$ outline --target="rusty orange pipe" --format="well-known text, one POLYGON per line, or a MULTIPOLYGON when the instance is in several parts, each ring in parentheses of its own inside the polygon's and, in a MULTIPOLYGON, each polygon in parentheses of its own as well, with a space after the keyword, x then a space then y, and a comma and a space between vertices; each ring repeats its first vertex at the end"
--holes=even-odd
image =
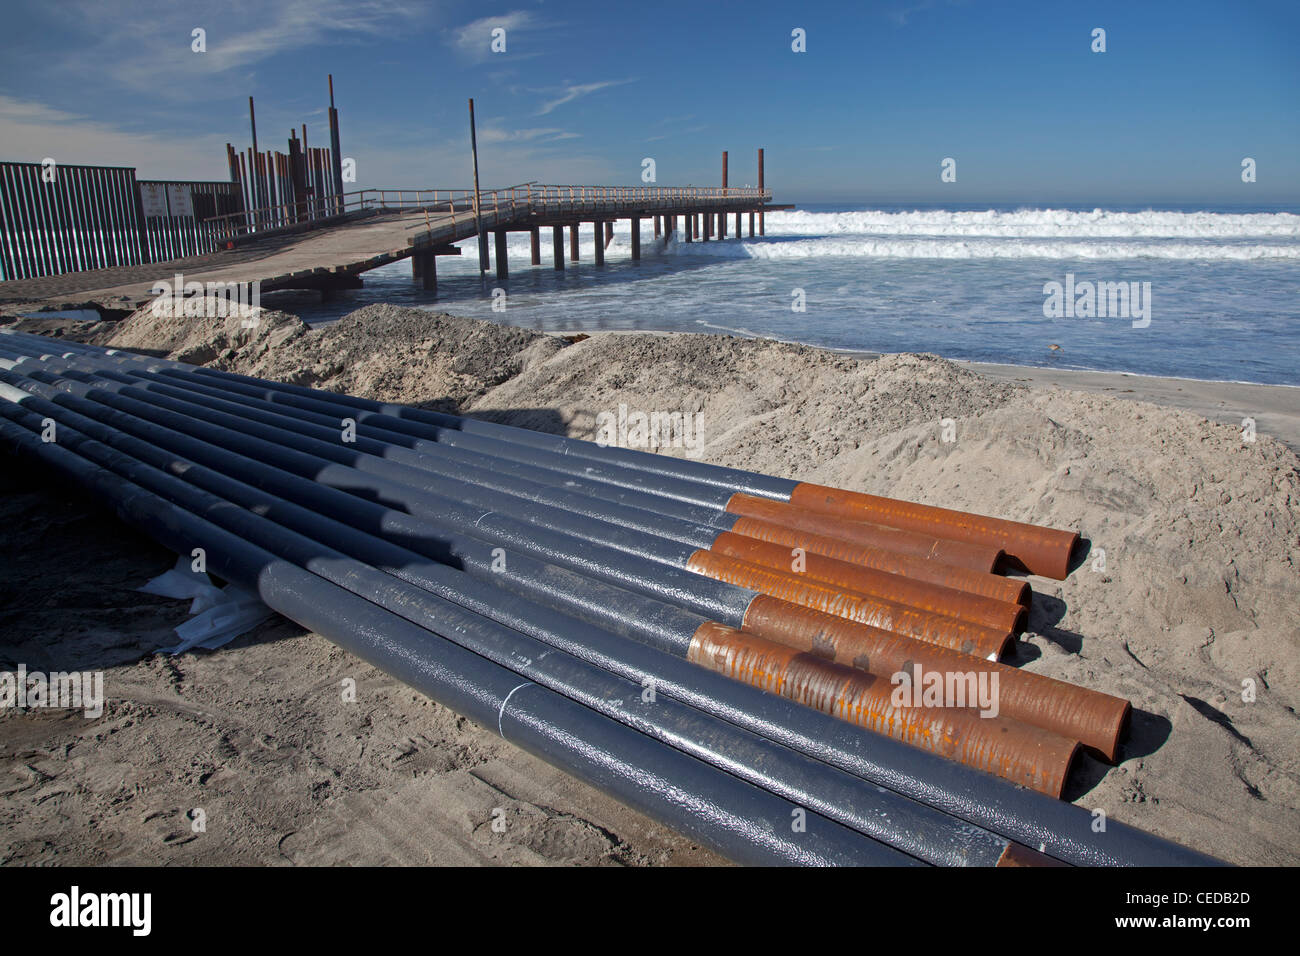
POLYGON ((802 549, 794 549, 730 532, 722 532, 707 550, 776 570, 793 572, 852 591, 1018 635, 1024 630, 1028 612, 1023 605, 980 596, 942 585, 910 579, 899 575, 854 564, 802 549))
POLYGON ((896 688, 886 679, 708 621, 696 631, 688 651, 688 659, 707 668, 849 722, 1059 798, 1079 743, 1003 716, 983 717, 971 707, 896 706, 896 688))
POLYGON ((986 573, 993 571, 1002 555, 1001 548, 953 540, 933 534, 921 534, 911 531, 825 513, 770 499, 736 493, 728 501, 725 511, 746 517, 763 519, 806 531, 839 538, 864 546, 887 549, 946 564, 986 573))
POLYGON ((1066 867, 1070 865, 1040 852, 1012 841, 1006 847, 994 866, 998 868, 1019 867, 1066 867))
POLYGON ((938 584, 1001 601, 1018 603, 1030 607, 1031 591, 1027 582, 991 573, 976 571, 890 550, 859 545, 840 538, 801 530, 758 518, 739 517, 731 529, 732 533, 792 548, 800 547, 808 552, 918 580, 938 584))
POLYGON ((779 571, 709 551, 697 550, 687 559, 686 568, 699 574, 775 597, 791 604, 800 605, 987 659, 996 659, 1010 646, 1013 636, 1007 629, 999 630, 914 608, 894 602, 852 592, 793 573, 779 571))
POLYGON ((930 672, 986 672, 998 675, 1000 712, 1007 716, 1079 741, 1090 750, 1113 764, 1119 749, 1119 742, 1132 710, 1129 701, 1000 663, 975 660, 972 656, 761 595, 749 604, 743 622, 743 630, 798 650, 808 652, 830 661, 864 670, 886 679, 898 672, 909 672, 915 663, 930 672))
POLYGON ((1061 580, 1067 577, 1071 555, 1079 541, 1078 533, 856 492, 852 492, 810 483, 799 483, 791 494, 790 505, 846 520, 867 522, 962 542, 1000 549, 1030 572, 1061 580))

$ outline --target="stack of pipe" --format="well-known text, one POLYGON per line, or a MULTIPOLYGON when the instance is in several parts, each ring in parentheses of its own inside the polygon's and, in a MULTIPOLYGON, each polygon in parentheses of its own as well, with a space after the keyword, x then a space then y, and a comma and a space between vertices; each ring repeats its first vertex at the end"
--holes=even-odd
POLYGON ((1025 625, 1029 586, 994 572, 1007 565, 1063 579, 1078 535, 617 448, 0 329, 0 439, 96 497, 178 554, 203 548, 212 572, 258 590, 268 605, 516 743, 735 860, 753 862, 990 865, 999 863, 1148 864, 1205 863, 1207 858, 1114 822, 1097 834, 1090 813, 1058 800, 1079 747, 1113 761, 1129 712, 1129 702, 998 663, 1025 625), (981 715, 973 699, 958 707, 898 702, 898 674, 997 678, 997 716, 981 715))

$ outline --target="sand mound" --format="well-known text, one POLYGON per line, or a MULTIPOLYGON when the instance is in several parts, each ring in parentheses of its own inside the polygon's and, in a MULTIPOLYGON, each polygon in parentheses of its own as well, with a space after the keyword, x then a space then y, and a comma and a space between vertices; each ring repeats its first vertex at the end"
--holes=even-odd
POLYGON ((206 319, 157 317, 144 308, 125 321, 110 343, 114 346, 145 350, 186 362, 313 387, 412 404, 454 408, 556 352, 563 344, 562 340, 536 332, 419 310, 378 304, 364 308, 330 325, 312 328, 286 313, 262 311, 258 325, 249 329, 243 319, 206 319))
POLYGON ((237 362, 247 362, 305 333, 308 327, 297 316, 263 309, 223 316, 182 316, 169 313, 155 314, 150 306, 145 306, 120 322, 106 344, 196 364, 225 367, 237 362))

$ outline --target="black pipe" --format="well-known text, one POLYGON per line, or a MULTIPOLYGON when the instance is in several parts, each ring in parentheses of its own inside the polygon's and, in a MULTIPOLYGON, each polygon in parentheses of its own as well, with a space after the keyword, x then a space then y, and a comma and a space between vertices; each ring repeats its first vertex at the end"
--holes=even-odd
POLYGON ((50 377, 64 390, 218 445, 367 500, 398 507, 432 523, 470 533, 521 550, 537 558, 683 606, 729 626, 739 627, 756 592, 690 572, 683 566, 692 549, 622 527, 546 506, 523 503, 508 495, 358 453, 318 439, 212 410, 199 403, 168 398, 136 386, 107 381, 84 385, 36 368, 29 374, 38 381, 50 377), (412 485, 390 475, 411 480, 412 485))
MULTIPOLYGON (((445 470, 430 466, 430 456, 445 463, 448 470, 507 493, 640 528, 654 527, 660 536, 688 543, 714 538, 720 530, 730 530, 739 516, 723 511, 730 496, 704 486, 667 478, 653 490, 644 487, 646 473, 595 466, 572 458, 438 426, 412 426, 398 419, 361 411, 351 413, 357 425, 357 449, 444 474, 445 470)), ((127 370, 131 363, 122 362, 123 374, 161 388, 171 387, 244 407, 252 417, 255 411, 338 430, 338 407, 292 395, 286 401, 265 397, 277 393, 235 383, 211 385, 191 374, 170 369, 127 370)))
MULTIPOLYGON (((688 545, 691 550, 709 547, 720 532, 731 528, 739 516, 648 492, 602 483, 540 466, 495 457, 439 441, 425 441, 372 425, 363 432, 363 422, 356 419, 355 441, 350 442, 351 450, 503 493, 688 545)), ((110 371, 85 360, 61 359, 67 369, 91 368, 94 374, 183 401, 189 401, 275 427, 293 429, 306 436, 337 442, 342 419, 227 391, 194 381, 194 377, 168 375, 165 380, 143 371, 110 371)), ((510 443, 494 442, 509 450, 510 443)), ((439 429, 444 436, 452 430, 439 429)))
MULTIPOLYGON (((204 367, 173 363, 199 375, 273 388, 286 393, 302 395, 345 407, 373 411, 411 421, 461 430, 551 452, 629 468, 656 476, 665 476, 712 486, 731 492, 741 492, 782 501, 788 500, 798 482, 707 463, 658 455, 529 430, 473 418, 456 416, 281 383, 270 383, 251 377, 204 367)), ((71 351, 81 351, 80 343, 71 343, 71 351)))
MULTIPOLYGON (((19 364, 13 372, 0 371, 0 380, 20 387, 166 449, 215 468, 221 468, 225 456, 238 456, 245 478, 260 487, 326 514, 333 514, 360 530, 397 540, 435 560, 459 566, 470 573, 623 634, 684 657, 692 635, 709 617, 530 556, 527 550, 530 536, 552 539, 521 522, 467 508, 449 500, 417 517, 325 484, 336 469, 312 474, 311 465, 323 463, 311 458, 293 473, 267 463, 280 460, 278 449, 255 440, 229 448, 219 440, 228 437, 227 430, 214 427, 204 432, 208 441, 168 426, 186 427, 188 419, 144 405, 138 410, 153 417, 146 420, 121 409, 133 407, 128 399, 109 405, 105 396, 95 399, 89 386, 62 380, 46 371, 19 364), (508 560, 496 553, 502 544, 510 546, 508 560), (16 374, 26 368, 26 378, 16 374)), ((557 552, 562 546, 585 547, 582 541, 552 536, 557 552)), ((649 577, 661 570, 648 564, 640 568, 649 577)))
MULTIPOLYGON (((469 651, 365 599, 355 595, 220 528, 6 419, 0 423, 0 441, 18 454, 41 463, 110 506, 127 522, 179 554, 201 546, 207 552, 209 568, 220 576, 256 590, 268 606, 487 728, 496 725, 502 737, 738 862, 829 865, 909 862, 908 857, 814 813, 804 812, 805 831, 795 833, 788 824, 797 808, 768 792, 672 748, 469 651)), ((500 626, 447 604, 445 626, 490 636, 500 626)))
MULTIPOLYGON (((767 735, 786 739, 805 751, 897 791, 915 797, 1029 845, 1042 845, 1054 856, 1074 863, 1110 865, 1138 864, 1147 865, 1203 864, 1210 859, 1113 821, 1102 835, 1091 832, 1092 817, 1084 810, 996 780, 981 773, 887 739, 872 737, 870 750, 863 750, 860 739, 842 737, 843 731, 852 729, 829 720, 823 728, 814 726, 810 734, 783 725, 780 719, 769 720, 764 712, 733 711, 734 722, 749 721, 749 726, 764 726, 767 735)), ((800 715, 807 720, 823 717, 808 710, 800 715)), ((773 700, 768 709, 783 703, 773 700)))
POLYGON ((268 494, 221 473, 167 453, 54 404, 30 397, 19 406, 0 407, 0 413, 38 433, 44 416, 57 416, 60 444, 183 508, 432 630, 444 623, 429 595, 454 603, 504 624, 522 623, 497 644, 485 645, 454 630, 446 635, 463 646, 680 749, 927 862, 948 865, 995 865, 1009 842, 884 789, 864 786, 862 780, 681 703, 660 687, 660 672, 700 670, 682 660, 646 648, 631 679, 589 663, 590 658, 616 659, 635 646, 598 629, 528 601, 503 601, 496 589, 395 545, 268 494), (646 679, 654 683, 654 703, 663 692, 661 706, 648 706, 643 693, 646 679), (560 653, 550 653, 521 634, 533 635, 560 653))
MULTIPOLYGON (((442 448, 453 447, 505 462, 528 471, 540 470, 570 476, 570 480, 593 486, 593 493, 632 505, 634 500, 615 497, 621 489, 642 493, 658 503, 653 507, 643 504, 637 506, 676 515, 686 520, 708 523, 715 513, 724 509, 732 491, 673 477, 657 475, 615 464, 597 462, 445 426, 413 422, 390 415, 354 408, 347 413, 361 425, 375 430, 377 438, 422 451, 431 441, 442 448)), ((340 405, 242 382, 210 382, 211 394, 233 400, 244 398, 326 416, 337 422, 340 405)), ((166 377, 188 380, 185 385, 204 381, 190 369, 158 364, 139 363, 146 369, 166 377)))

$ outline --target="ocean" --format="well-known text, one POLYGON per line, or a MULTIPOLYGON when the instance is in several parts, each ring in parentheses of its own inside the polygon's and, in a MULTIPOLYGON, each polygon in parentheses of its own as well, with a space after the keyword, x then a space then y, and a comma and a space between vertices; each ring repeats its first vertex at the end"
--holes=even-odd
POLYGON ((479 280, 475 241, 462 242, 463 256, 439 258, 439 291, 427 294, 411 278, 409 261, 365 273, 365 288, 335 293, 322 303, 313 295, 295 296, 281 306, 313 324, 330 321, 372 302, 390 302, 556 332, 623 330, 710 332, 783 340, 854 352, 920 351, 970 361, 1300 386, 1300 213, 1294 208, 1073 208, 808 205, 766 216, 766 236, 694 243, 654 241, 651 219, 642 221, 642 260, 631 261, 629 223, 620 222, 602 269, 593 264, 594 238, 590 224, 583 226, 579 265, 553 270, 550 229, 542 231, 542 267, 528 266, 528 234, 510 234, 510 278, 479 280))

